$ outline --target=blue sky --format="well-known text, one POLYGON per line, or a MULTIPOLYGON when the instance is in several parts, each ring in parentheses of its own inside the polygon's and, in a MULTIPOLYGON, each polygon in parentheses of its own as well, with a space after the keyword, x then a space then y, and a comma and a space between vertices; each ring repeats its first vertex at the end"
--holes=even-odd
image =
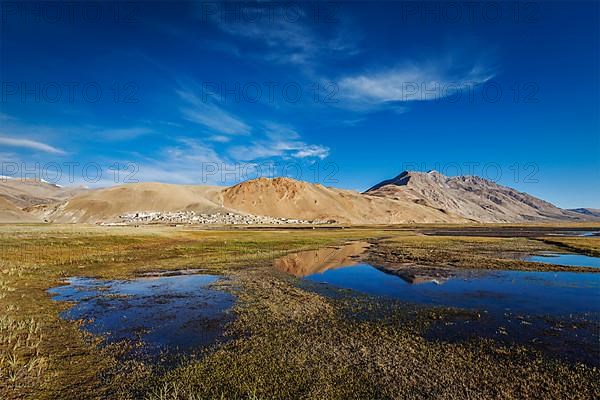
POLYGON ((228 185, 255 176, 288 176, 331 186, 363 190, 406 169, 438 170, 449 175, 476 174, 536 195, 563 207, 600 207, 599 3, 401 3, 397 2, 299 3, 231 3, 227 6, 211 2, 57 3, 26 4, 6 2, 2 4, 0 131, 0 174, 18 176, 29 174, 62 184, 101 186, 133 181, 228 185))

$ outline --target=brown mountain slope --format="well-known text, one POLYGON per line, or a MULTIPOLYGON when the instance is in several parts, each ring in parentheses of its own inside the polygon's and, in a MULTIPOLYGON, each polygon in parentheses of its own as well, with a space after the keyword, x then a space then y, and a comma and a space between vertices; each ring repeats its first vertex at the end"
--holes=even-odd
POLYGON ((375 196, 365 195, 353 191, 328 188, 321 185, 298 181, 287 178, 277 178, 273 179, 259 178, 227 188, 223 191, 224 205, 229 208, 257 215, 265 215, 282 218, 290 218, 312 220, 333 220, 344 223, 363 224, 377 223, 382 224, 416 222, 464 222, 464 219, 452 214, 409 201, 388 199, 375 196))
POLYGON ((29 222, 39 222, 39 219, 32 215, 25 212, 4 198, 0 196, 0 223, 6 223, 29 222))
POLYGON ((550 203, 511 188, 499 185, 489 180, 474 176, 447 177, 435 171, 427 173, 415 172, 404 172, 396 177, 374 186, 365 193, 371 195, 389 199, 393 199, 414 202, 445 210, 471 220, 481 222, 517 222, 555 220, 584 220, 586 216, 558 208, 550 203))
POLYGON ((262 178, 242 183, 228 188, 212 186, 189 186, 154 183, 131 184, 104 189, 93 190, 75 196, 67 201, 27 208, 28 211, 44 220, 63 223, 80 222, 89 223, 117 221, 122 214, 149 211, 173 212, 178 211, 194 211, 204 213, 228 212, 296 219, 319 220, 334 220, 339 222, 360 224, 377 223, 436 222, 465 222, 462 218, 418 204, 387 199, 374 196, 363 195, 357 192, 328 188, 322 186, 285 178, 268 179, 262 178))
POLYGON ((577 208, 575 209, 569 209, 568 211, 583 215, 587 217, 595 217, 600 218, 600 209, 594 208, 577 208))
POLYGON ((363 193, 332 188, 286 178, 262 178, 240 183, 232 187, 202 186, 190 186, 155 183, 132 184, 83 192, 63 201, 25 208, 40 219, 55 222, 82 222, 89 223, 118 221, 121 214, 156 211, 161 212, 194 211, 202 213, 230 212, 280 218, 311 220, 333 220, 341 223, 360 224, 429 223, 499 222, 551 221, 568 220, 573 221, 592 220, 596 217, 560 209, 549 203, 513 189, 476 177, 447 177, 436 172, 428 173, 406 172, 391 180, 385 181, 363 193))
POLYGON ((195 211, 205 213, 211 213, 224 210, 222 206, 221 193, 222 188, 213 186, 192 186, 157 183, 138 183, 93 190, 77 195, 66 201, 49 205, 33 207, 27 210, 48 221, 65 223, 78 222, 91 223, 111 221, 116 221, 121 214, 149 211, 161 211, 165 212, 184 211, 195 211))
POLYGON ((86 190, 82 188, 64 188, 53 184, 38 180, 26 179, 18 179, 0 178, 0 196, 19 208, 23 208, 43 204, 48 204, 62 201, 86 190))

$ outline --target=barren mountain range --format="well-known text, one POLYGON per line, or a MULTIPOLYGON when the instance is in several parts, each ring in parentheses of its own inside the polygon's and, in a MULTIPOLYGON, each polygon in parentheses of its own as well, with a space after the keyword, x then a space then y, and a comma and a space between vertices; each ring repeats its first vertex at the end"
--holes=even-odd
POLYGON ((569 209, 569 211, 574 212, 588 216, 600 218, 600 209, 594 208, 578 208, 574 209, 569 209))
POLYGON ((0 177, 0 222, 39 222, 39 218, 35 215, 24 211, 25 208, 46 204, 58 203, 66 200, 81 192, 84 189, 78 188, 63 188, 57 185, 47 183, 42 181, 29 179, 11 179, 4 177, 0 177))
POLYGON ((351 224, 436 223, 571 221, 600 220, 594 213, 577 210, 565 210, 530 195, 475 176, 448 177, 433 171, 428 173, 405 172, 392 179, 381 182, 363 193, 339 189, 286 178, 261 178, 244 182, 230 187, 179 185, 156 183, 139 183, 92 190, 65 188, 39 181, 8 179, 0 179, 0 222, 22 222, 39 221, 63 223, 100 223, 121 222, 124 214, 183 212, 205 214, 227 214, 265 216, 286 219, 310 221, 326 221, 351 224))
POLYGON ((411 201, 457 215, 472 221, 483 222, 515 222, 549 220, 566 220, 579 217, 573 212, 561 209, 550 203, 527 194, 476 176, 467 176, 447 177, 435 171, 427 173, 405 172, 390 180, 382 182, 366 191, 366 194, 405 201, 411 201))

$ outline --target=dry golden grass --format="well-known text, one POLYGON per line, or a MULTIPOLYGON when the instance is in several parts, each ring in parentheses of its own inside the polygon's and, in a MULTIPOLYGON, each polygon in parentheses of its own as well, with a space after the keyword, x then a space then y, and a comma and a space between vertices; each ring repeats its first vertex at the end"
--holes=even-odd
MULTIPOLYGON (((598 371, 582 366, 547 360, 534 352, 521 348, 507 348, 488 341, 455 345, 427 342, 419 334, 416 322, 402 322, 403 308, 394 308, 390 313, 397 321, 347 318, 356 307, 371 316, 372 303, 347 304, 298 288, 296 280, 273 271, 269 266, 272 259, 285 253, 357 239, 379 240, 387 236, 386 246, 414 249, 416 256, 438 250, 437 257, 465 252, 486 257, 505 250, 534 251, 556 249, 553 245, 529 239, 434 238, 415 236, 405 226, 401 230, 367 229, 316 230, 207 230, 162 227, 128 228, 42 225, 0 226, 0 398, 94 399, 109 398, 191 399, 198 398, 392 398, 469 397, 537 398, 544 396, 583 398, 600 398, 598 371), (47 291, 71 276, 87 276, 108 279, 133 277, 143 272, 201 267, 228 276, 238 298, 235 321, 228 330, 236 340, 208 351, 204 359, 189 359, 167 374, 158 366, 121 358, 123 349, 118 346, 98 347, 99 339, 82 333, 79 324, 61 319, 58 314, 70 305, 53 301, 47 291)), ((426 313, 423 317, 425 325, 432 315, 426 313)))
POLYGON ((116 388, 106 382, 114 382, 121 373, 118 359, 108 351, 99 351, 96 346, 98 340, 81 333, 78 324, 59 319, 59 312, 67 308, 67 304, 52 301, 46 289, 59 285, 68 276, 88 276, 108 279, 129 278, 148 271, 190 268, 214 269, 218 273, 274 258, 290 251, 316 247, 353 238, 375 235, 374 231, 309 231, 305 232, 205 231, 158 227, 146 228, 104 228, 87 226, 28 225, 0 226, 0 309, 2 317, 0 333, 0 398, 103 398, 116 388))
POLYGON ((546 238, 542 240, 548 244, 562 248, 568 251, 580 252, 591 256, 600 257, 600 237, 554 237, 550 239, 546 238))

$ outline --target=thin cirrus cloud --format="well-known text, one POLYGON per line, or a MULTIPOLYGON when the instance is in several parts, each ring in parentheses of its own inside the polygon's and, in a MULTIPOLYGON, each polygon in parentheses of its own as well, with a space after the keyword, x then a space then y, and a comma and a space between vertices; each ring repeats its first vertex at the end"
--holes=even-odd
POLYGON ((291 127, 284 124, 279 123, 275 122, 265 122, 264 125, 264 132, 267 137, 274 140, 286 139, 289 140, 296 139, 300 138, 300 134, 296 130, 291 127))
POLYGON ((214 135, 209 137, 206 139, 210 142, 223 143, 227 143, 231 141, 231 137, 223 135, 214 135))
POLYGON ((207 101, 203 101, 194 94, 188 91, 182 90, 176 90, 181 99, 185 100, 187 104, 181 111, 185 119, 191 122, 202 125, 221 135, 245 135, 249 134, 251 130, 250 126, 238 118, 227 112, 215 104, 207 101))
POLYGON ((93 134, 102 139, 114 141, 123 141, 135 139, 153 133, 153 130, 143 127, 132 127, 130 128, 107 129, 94 132, 93 134))
POLYGON ((256 17, 250 21, 239 17, 234 20, 220 19, 215 15, 212 20, 222 31, 232 36, 261 41, 270 50, 261 54, 267 60, 285 63, 300 64, 304 63, 316 53, 312 32, 306 26, 297 21, 289 21, 284 18, 272 18, 267 15, 268 10, 258 7, 243 7, 246 13, 250 10, 256 17), (268 23, 263 22, 268 18, 268 23))
POLYGON ((229 161, 224 159, 213 147, 199 140, 187 138, 178 138, 175 146, 168 147, 164 150, 167 160, 174 162, 188 163, 187 165, 197 169, 200 168, 203 163, 224 163, 229 161))
POLYGON ((324 145, 308 144, 299 140, 291 140, 267 138, 254 141, 246 145, 235 146, 229 149, 229 153, 232 158, 241 161, 254 161, 263 159, 274 158, 290 159, 293 158, 299 159, 316 158, 323 159, 329 156, 330 149, 324 145))
POLYGON ((325 159, 329 154, 329 148, 319 145, 310 145, 300 141, 287 141, 259 140, 247 145, 236 146, 230 149, 229 154, 234 158, 241 161, 253 161, 257 160, 277 157, 286 159, 293 158, 314 158, 325 159))
POLYGON ((329 154, 329 148, 321 145, 308 144, 301 140, 298 132, 289 126, 273 122, 262 123, 262 129, 258 131, 238 118, 228 113, 213 103, 201 101, 193 92, 178 89, 177 94, 189 105, 181 109, 186 120, 205 126, 215 133, 202 144, 203 148, 213 148, 208 142, 228 144, 233 136, 247 142, 227 147, 226 151, 233 160, 245 162, 269 158, 314 158, 325 159, 329 154))
POLYGON ((455 95, 459 91, 474 85, 482 84, 493 78, 494 73, 491 69, 478 66, 458 70, 449 64, 445 65, 432 63, 425 65, 410 63, 402 66, 372 73, 367 73, 344 77, 338 82, 339 94, 341 100, 340 105, 357 109, 364 108, 368 109, 392 103, 403 102, 430 101, 455 95))
POLYGON ((286 159, 295 158, 299 159, 314 158, 325 159, 329 154, 329 148, 318 144, 308 144, 301 140, 300 134, 293 128, 284 124, 269 121, 264 123, 262 128, 263 134, 259 139, 256 139, 247 144, 243 145, 235 146, 229 149, 230 156, 237 160, 244 161, 253 161, 270 158, 281 158, 286 159))
POLYGON ((241 15, 252 15, 252 18, 220 18, 218 13, 211 16, 213 23, 222 31, 232 36, 262 43, 265 47, 265 50, 253 53, 264 60, 281 64, 305 65, 315 63, 320 59, 333 54, 346 56, 355 54, 359 52, 351 39, 352 31, 343 24, 328 24, 333 30, 327 37, 316 33, 310 23, 316 23, 311 13, 294 4, 294 18, 284 15, 273 15, 272 7, 265 7, 259 4, 245 5, 240 10, 241 15))
POLYGON ((306 145, 298 150, 292 155, 296 158, 317 158, 322 159, 326 158, 329 154, 329 148, 319 145, 306 145))
POLYGON ((37 151, 41 151, 47 153, 59 155, 64 155, 67 153, 65 151, 56 147, 52 146, 48 144, 37 141, 28 139, 17 138, 6 136, 0 136, 0 145, 12 147, 21 148, 37 151))

